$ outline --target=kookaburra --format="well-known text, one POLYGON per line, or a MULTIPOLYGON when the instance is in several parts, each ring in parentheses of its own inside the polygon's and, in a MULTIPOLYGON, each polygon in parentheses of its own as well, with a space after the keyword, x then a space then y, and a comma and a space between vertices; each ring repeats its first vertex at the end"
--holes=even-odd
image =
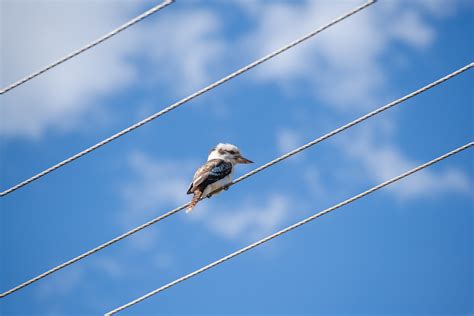
POLYGON ((231 144, 220 143, 210 151, 207 162, 196 171, 194 175, 193 180, 186 194, 194 194, 186 212, 190 212, 196 205, 202 197, 206 197, 211 193, 223 188, 232 181, 232 176, 235 164, 244 164, 253 163, 253 162, 243 157, 240 152, 239 148, 231 144))

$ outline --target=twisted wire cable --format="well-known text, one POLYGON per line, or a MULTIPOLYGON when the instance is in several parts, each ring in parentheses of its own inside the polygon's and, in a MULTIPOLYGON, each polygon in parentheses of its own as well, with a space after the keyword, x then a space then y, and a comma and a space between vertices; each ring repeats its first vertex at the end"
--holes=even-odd
POLYGON ((24 181, 0 193, 0 197, 4 196, 50 173, 95 150, 150 122, 163 115, 181 106, 195 98, 215 88, 236 77, 261 64, 276 56, 309 39, 321 32, 334 25, 375 3, 375 0, 371 0, 366 3, 339 17, 325 25, 290 43, 242 68, 219 80, 181 100, 146 118, 86 149, 52 166, 24 181))
POLYGON ((253 243, 230 254, 205 266, 190 273, 167 284, 111 311, 105 314, 105 316, 110 316, 141 302, 146 299, 152 296, 168 289, 173 286, 227 261, 237 256, 269 241, 286 233, 312 221, 317 218, 329 213, 339 208, 349 204, 374 192, 397 181, 441 161, 466 149, 474 145, 474 142, 470 142, 465 145, 458 148, 430 161, 408 171, 402 174, 384 182, 350 198, 326 209, 279 231, 253 243))
POLYGON ((92 48, 96 46, 121 32, 135 24, 143 20, 153 14, 173 3, 176 0, 166 0, 161 3, 147 11, 129 21, 117 28, 99 38, 77 50, 72 52, 58 60, 39 70, 23 78, 0 90, 0 95, 1 95, 15 88, 61 64, 92 48))
MULTIPOLYGON (((473 67, 474 63, 471 63, 427 85, 392 102, 373 111, 314 140, 255 169, 233 181, 228 187, 232 186, 265 169, 304 150, 337 134, 342 131, 362 122, 367 119, 405 101, 438 85, 460 74, 473 67)), ((65 262, 15 287, 0 294, 0 298, 7 296, 29 285, 38 281, 43 278, 95 253, 154 224, 186 208, 190 204, 187 203, 157 217, 144 224, 133 229, 80 255, 65 262)))
POLYGON ((333 136, 378 114, 409 99, 430 89, 462 73, 468 70, 474 66, 474 62, 473 62, 431 83, 409 94, 375 110, 336 129, 320 137, 273 160, 236 179, 231 185, 235 184, 267 168, 302 151, 333 136))

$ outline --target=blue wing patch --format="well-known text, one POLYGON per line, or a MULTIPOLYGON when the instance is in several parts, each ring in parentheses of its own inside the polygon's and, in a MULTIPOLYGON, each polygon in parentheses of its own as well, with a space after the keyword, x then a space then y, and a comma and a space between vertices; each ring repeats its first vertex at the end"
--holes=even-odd
POLYGON ((232 164, 223 160, 219 159, 210 160, 196 171, 192 184, 188 190, 188 194, 192 193, 198 186, 202 191, 209 185, 219 180, 224 178, 232 172, 232 164))

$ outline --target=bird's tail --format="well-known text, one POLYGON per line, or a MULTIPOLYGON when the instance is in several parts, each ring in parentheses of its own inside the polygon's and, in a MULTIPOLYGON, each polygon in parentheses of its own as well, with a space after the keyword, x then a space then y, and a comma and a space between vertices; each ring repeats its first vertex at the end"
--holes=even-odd
POLYGON ((186 211, 186 213, 187 213, 191 212, 196 205, 198 203, 201 198, 203 193, 201 190, 197 189, 192 193, 194 193, 193 197, 186 211))

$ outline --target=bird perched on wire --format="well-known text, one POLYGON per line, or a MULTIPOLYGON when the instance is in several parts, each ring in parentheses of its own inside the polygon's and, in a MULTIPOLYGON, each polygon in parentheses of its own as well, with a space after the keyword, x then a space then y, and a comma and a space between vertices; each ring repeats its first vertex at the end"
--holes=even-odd
POLYGON ((186 194, 193 194, 193 197, 186 211, 188 214, 193 209, 202 197, 205 197, 217 190, 222 189, 232 181, 232 176, 235 164, 244 164, 253 163, 252 161, 243 157, 240 152, 239 148, 231 144, 220 143, 210 151, 207 162, 196 171, 194 175, 193 180, 186 194))

